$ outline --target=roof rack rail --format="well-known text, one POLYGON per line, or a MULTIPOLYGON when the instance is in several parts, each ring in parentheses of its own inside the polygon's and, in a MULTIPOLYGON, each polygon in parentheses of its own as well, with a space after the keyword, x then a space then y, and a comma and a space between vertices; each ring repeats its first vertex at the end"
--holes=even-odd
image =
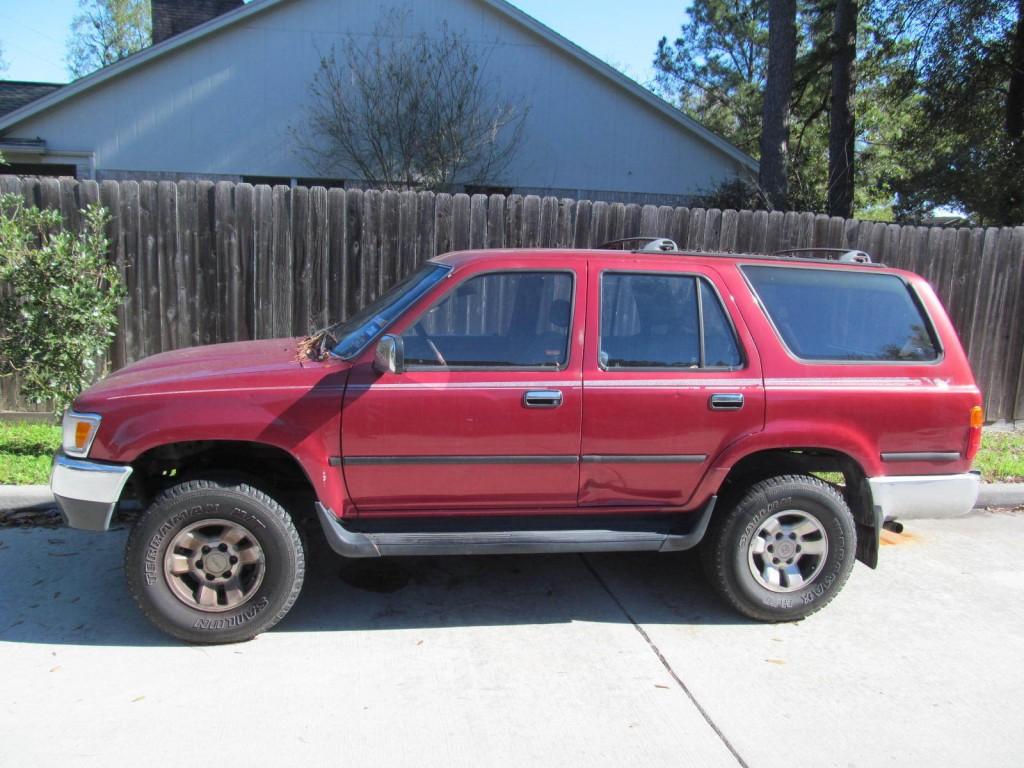
POLYGON ((807 262, 824 261, 878 267, 885 267, 883 263, 875 262, 867 252, 855 249, 823 247, 797 247, 779 250, 770 254, 746 252, 682 251, 672 239, 650 236, 637 236, 610 240, 596 247, 596 250, 614 250, 625 251, 626 244, 637 243, 642 245, 631 250, 632 253, 671 253, 701 258, 707 257, 714 258, 773 260, 789 260, 807 262))
POLYGON ((780 250, 773 252, 772 256, 795 256, 804 255, 804 258, 816 258, 812 256, 807 256, 804 254, 825 254, 823 259, 838 261, 844 263, 871 264, 873 260, 869 254, 862 250, 825 247, 800 247, 780 250))
POLYGON ((676 243, 670 239, 658 237, 642 236, 639 237, 630 237, 617 239, 605 242, 597 247, 598 250, 603 250, 610 249, 614 246, 619 246, 620 251, 623 244, 630 243, 644 243, 638 250, 641 252, 672 252, 680 250, 676 243))

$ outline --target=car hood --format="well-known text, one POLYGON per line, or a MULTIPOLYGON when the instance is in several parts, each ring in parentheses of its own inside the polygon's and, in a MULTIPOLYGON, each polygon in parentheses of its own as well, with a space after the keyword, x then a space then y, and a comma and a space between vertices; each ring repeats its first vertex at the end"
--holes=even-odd
POLYGON ((226 343, 183 349, 154 355, 129 365, 111 374, 84 392, 75 403, 76 410, 89 410, 89 404, 103 400, 142 394, 169 394, 202 390, 295 387, 306 381, 311 385, 322 378, 327 367, 333 370, 348 368, 350 364, 335 358, 321 363, 299 358, 297 351, 298 338, 226 343))

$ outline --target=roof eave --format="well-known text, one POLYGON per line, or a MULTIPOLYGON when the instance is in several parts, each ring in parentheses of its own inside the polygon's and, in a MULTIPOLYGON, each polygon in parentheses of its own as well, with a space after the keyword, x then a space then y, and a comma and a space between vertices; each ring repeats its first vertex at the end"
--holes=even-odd
MULTIPOLYGON (((759 163, 750 156, 616 69, 504 0, 479 0, 498 12, 515 21, 552 45, 573 57, 610 81, 625 89, 657 111, 679 124, 750 171, 757 172, 759 163)), ((0 133, 28 118, 80 93, 173 50, 190 44, 227 26, 291 0, 254 0, 245 5, 134 54, 64 86, 48 95, 0 117, 0 133)))
POLYGON ((0 133, 28 118, 80 93, 173 50, 183 47, 220 29, 290 0, 254 0, 239 8, 228 12, 159 43, 143 49, 123 59, 76 80, 43 97, 0 117, 0 133))
POLYGON ((510 17, 540 37, 586 65, 609 80, 624 88, 656 110, 678 123, 748 169, 756 173, 759 166, 755 159, 685 114, 680 110, 610 65, 556 32, 505 0, 479 0, 505 15, 510 17))

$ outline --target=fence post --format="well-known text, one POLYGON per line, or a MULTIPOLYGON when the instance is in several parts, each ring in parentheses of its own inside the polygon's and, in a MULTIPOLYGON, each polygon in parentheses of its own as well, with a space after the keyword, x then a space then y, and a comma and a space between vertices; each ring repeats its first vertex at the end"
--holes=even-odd
MULTIPOLYGON (((69 226, 80 226, 80 208, 98 201, 110 211, 110 254, 127 288, 109 358, 113 369, 162 350, 227 340, 289 336, 348 317, 419 264, 440 253, 465 248, 569 247, 588 248, 629 236, 669 237, 686 250, 768 253, 792 246, 859 248, 891 266, 916 270, 933 284, 962 339, 984 392, 989 418, 1024 420, 1024 228, 952 229, 907 226, 794 212, 743 211, 628 204, 548 197, 390 192, 202 182, 107 181, 102 183, 0 176, 0 192, 18 195, 29 204, 59 208, 69 226)), ((15 378, 0 379, 0 405, 21 407, 15 378)))

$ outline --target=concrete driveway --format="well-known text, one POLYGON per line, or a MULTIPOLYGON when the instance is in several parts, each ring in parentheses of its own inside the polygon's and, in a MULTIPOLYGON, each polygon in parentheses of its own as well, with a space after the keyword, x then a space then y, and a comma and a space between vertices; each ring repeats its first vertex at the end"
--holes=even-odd
POLYGON ((125 531, 97 535, 61 529, 0 530, 0 765, 463 766, 1019 766, 1024 745, 1024 515, 979 513, 959 520, 914 522, 884 550, 880 571, 858 565, 843 594, 823 612, 799 624, 770 626, 747 622, 724 608, 704 584, 694 555, 621 555, 446 558, 351 563, 319 556, 295 610, 273 631, 248 644, 217 647, 182 646, 151 629, 127 596, 120 568, 125 531))

